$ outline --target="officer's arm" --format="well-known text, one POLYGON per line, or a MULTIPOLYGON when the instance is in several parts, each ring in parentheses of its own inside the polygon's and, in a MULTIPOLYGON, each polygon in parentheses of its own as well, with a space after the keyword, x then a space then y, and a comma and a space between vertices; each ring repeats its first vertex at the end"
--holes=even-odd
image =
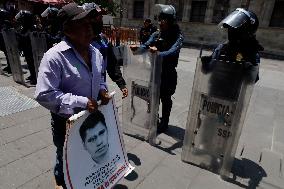
POLYGON ((108 55, 107 54, 108 59, 107 68, 107 72, 111 79, 117 84, 120 89, 125 87, 126 84, 124 79, 123 79, 121 71, 117 61, 113 52, 112 46, 109 46, 107 51, 108 55))
MULTIPOLYGON (((158 39, 159 32, 156 32, 152 34, 148 40, 149 41, 146 41, 143 45, 142 43, 139 47, 138 45, 138 49, 136 45, 134 45, 135 49, 134 52, 135 50, 135 54, 140 54, 144 53, 148 50, 151 45, 153 45, 156 39, 157 37, 158 39)), ((130 47, 131 49, 131 46, 130 47)))
POLYGON ((159 33, 160 32, 155 32, 152 34, 151 35, 148 40, 148 41, 145 42, 145 43, 140 46, 140 47, 145 49, 149 49, 149 45, 150 47, 153 43, 154 45, 154 43, 158 37, 159 33))
POLYGON ((141 42, 143 34, 143 28, 141 28, 139 34, 139 41, 141 42))
POLYGON ((260 64, 260 56, 258 52, 256 55, 256 63, 257 65, 260 64))
POLYGON ((172 46, 169 50, 160 52, 159 55, 161 56, 165 56, 172 55, 178 53, 179 50, 181 49, 184 38, 185 37, 181 34, 183 33, 180 33, 177 39, 177 40, 172 46))
POLYGON ((202 72, 206 74, 212 71, 216 64, 221 52, 221 48, 222 49, 224 45, 223 44, 219 44, 213 51, 213 53, 209 56, 203 56, 201 57, 202 67, 202 72))

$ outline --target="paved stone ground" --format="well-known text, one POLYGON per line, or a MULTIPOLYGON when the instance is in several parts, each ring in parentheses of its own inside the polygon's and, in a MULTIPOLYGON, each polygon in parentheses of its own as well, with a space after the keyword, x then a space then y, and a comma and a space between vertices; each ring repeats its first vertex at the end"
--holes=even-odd
MULTIPOLYGON (((284 172, 283 168, 284 138, 284 61, 262 59, 260 74, 261 80, 256 84, 250 104, 247 116, 237 151, 235 166, 239 171, 236 179, 231 181, 224 181, 216 174, 181 161, 181 150, 183 137, 189 105, 190 94, 194 75, 195 65, 199 50, 184 48, 181 53, 178 69, 178 87, 173 97, 174 103, 170 123, 171 127, 167 133, 158 136, 163 141, 160 146, 154 147, 143 141, 124 135, 124 139, 130 162, 136 167, 133 173, 119 183, 114 189, 147 189, 151 188, 172 189, 209 189, 216 188, 220 189, 251 188, 284 189, 284 172)), ((0 189, 15 189, 35 188, 46 189, 53 188, 52 169, 55 153, 52 141, 50 126, 50 116, 47 110, 39 106, 35 108, 8 115, 0 118, 0 189)), ((32 98, 34 91, 34 87, 27 88, 14 82, 10 75, 0 75, 0 87, 8 86, 16 88, 18 92, 32 98)), ((5 59, 0 51, 0 64, 5 65, 5 59)), ((113 83, 109 81, 110 88, 118 90, 113 83)), ((120 107, 121 102, 119 94, 116 100, 120 107)))

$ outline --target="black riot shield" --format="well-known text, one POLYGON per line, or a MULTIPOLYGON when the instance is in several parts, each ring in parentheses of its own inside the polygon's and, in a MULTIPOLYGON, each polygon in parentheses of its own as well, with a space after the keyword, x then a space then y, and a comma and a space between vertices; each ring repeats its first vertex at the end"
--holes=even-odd
POLYGON ((128 134, 148 140, 150 144, 155 145, 156 143, 156 136, 158 116, 159 104, 160 81, 161 75, 161 57, 158 56, 149 52, 147 52, 138 55, 134 55, 128 46, 124 50, 124 67, 123 65, 124 76, 129 90, 129 94, 128 98, 123 101, 123 110, 122 117, 124 132, 128 134))
POLYGON ((258 66, 248 65, 244 61, 239 63, 216 60, 213 70, 207 73, 203 70, 204 64, 199 57, 196 67, 194 80, 186 129, 182 151, 182 159, 183 161, 192 163, 220 174, 224 178, 230 177, 230 173, 236 150, 241 133, 247 109, 254 86, 256 76, 258 72, 258 66))
POLYGON ((6 48, 8 57, 7 57, 9 60, 12 73, 14 81, 20 83, 25 84, 22 67, 21 65, 17 39, 16 38, 16 34, 14 29, 3 29, 2 32, 6 48))
POLYGON ((44 54, 47 50, 47 44, 46 37, 46 33, 42 32, 31 32, 30 35, 31 44, 32 48, 34 64, 36 75, 38 74, 38 69, 42 58, 44 54))

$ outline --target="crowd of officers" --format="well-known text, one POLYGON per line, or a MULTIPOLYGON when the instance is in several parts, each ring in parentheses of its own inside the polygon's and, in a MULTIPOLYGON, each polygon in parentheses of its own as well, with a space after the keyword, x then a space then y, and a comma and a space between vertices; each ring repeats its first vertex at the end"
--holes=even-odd
MULTIPOLYGON (((49 49, 61 41, 63 37, 62 28, 62 24, 60 20, 57 16, 59 9, 53 7, 49 7, 40 15, 36 15, 29 11, 25 10, 21 10, 15 14, 15 11, 8 11, 4 9, 0 9, 0 50, 3 51, 7 60, 7 66, 2 70, 7 73, 12 74, 11 69, 3 36, 2 34, 3 30, 12 29, 15 31, 18 44, 18 48, 20 52, 20 55, 24 56, 30 73, 30 76, 26 79, 31 83, 29 84, 35 85, 37 81, 34 64, 32 48, 31 44, 30 33, 35 32, 41 32, 45 33, 47 49, 49 49)), ((123 92, 124 95, 127 95, 127 91, 125 86, 125 82, 122 77, 120 70, 119 65, 117 65, 116 58, 114 52, 110 50, 113 45, 107 39, 106 35, 100 34, 94 38, 94 44, 96 48, 98 48, 103 55, 104 59, 108 56, 109 67, 105 68, 112 80, 116 82, 119 87, 123 92)), ((84 4, 84 9, 89 9, 95 5, 91 3, 89 4, 84 4)), ((100 30, 101 33, 103 25, 99 28, 95 27, 96 30, 100 30)))
MULTIPOLYGON (((176 13, 174 7, 170 5, 171 6, 160 7, 161 11, 159 17, 161 21, 161 32, 152 24, 150 19, 146 19, 139 33, 139 38, 142 49, 147 49, 151 46, 156 46, 157 47, 156 51, 165 51, 161 55, 165 56, 165 61, 162 72, 161 95, 161 101, 163 105, 163 115, 159 129, 159 131, 163 131, 167 129, 172 103, 171 96, 174 94, 177 82, 177 75, 176 68, 180 49, 182 45, 183 37, 179 28, 175 21, 176 13), (170 33, 176 35, 169 35, 170 33), (155 33, 152 37, 150 36, 155 33)), ((64 36, 62 32, 62 24, 58 16, 59 9, 53 7, 49 7, 39 15, 35 15, 31 12, 26 10, 21 10, 17 13, 1 9, 0 26, 0 30, 15 28, 18 43, 18 47, 24 56, 27 63, 30 75, 27 79, 32 84, 36 84, 37 80, 36 76, 30 37, 30 33, 35 31, 40 32, 44 32, 46 35, 47 49, 51 48, 55 44, 59 43, 64 36)), ((122 91, 124 97, 128 96, 128 91, 120 70, 119 65, 112 49, 112 45, 105 36, 106 35, 101 34, 103 26, 96 25, 93 28, 98 35, 94 37, 92 45, 98 49, 101 53, 105 62, 108 64, 104 64, 105 67, 102 73, 104 78, 106 77, 106 72, 122 91)), ((1 34, 1 49, 5 54, 7 61, 7 66, 2 70, 11 74, 11 69, 2 33, 1 34)), ((96 5, 91 3, 87 3, 81 6, 87 10, 96 7, 96 5)))
POLYGON ((40 32, 45 32, 47 40, 47 47, 49 48, 53 46, 53 44, 57 43, 61 40, 60 31, 60 26, 56 18, 58 10, 57 8, 48 7, 46 11, 41 15, 35 15, 31 12, 26 10, 20 10, 19 12, 13 11, 8 11, 4 9, 0 9, 0 29, 1 33, 0 40, 0 50, 4 52, 7 60, 7 66, 2 70, 8 73, 11 73, 11 69, 7 54, 7 49, 6 49, 2 33, 4 29, 15 29, 16 35, 19 50, 25 58, 29 69, 30 75, 27 79, 30 80, 30 84, 36 84, 36 75, 34 66, 33 55, 30 38, 30 33, 35 31, 40 32))
MULTIPOLYGON (((65 187, 62 170, 62 154, 65 132, 65 128, 59 128, 69 117, 79 109, 87 109, 91 112, 97 109, 97 100, 108 101, 109 99, 106 83, 106 72, 122 91, 123 97, 128 97, 128 90, 117 62, 111 45, 102 33, 103 26, 101 14, 102 10, 95 4, 87 4, 80 6, 74 3, 64 6, 60 11, 49 6, 39 17, 28 11, 22 10, 15 14, 1 8, 0 23, 0 29, 15 28, 20 49, 25 57, 30 71, 30 78, 31 83, 37 84, 35 97, 38 102, 51 111, 54 142, 57 148, 57 156, 58 164, 55 170, 56 183, 65 187), (32 50, 29 35, 32 31, 46 32, 49 51, 43 56, 37 80, 33 62, 32 50), (74 66, 80 73, 73 71, 74 66), (93 24, 90 29, 90 19, 93 24), (88 52, 90 43, 92 48, 88 52), (95 68, 99 70, 92 73, 95 68), (93 19, 88 17, 93 14, 93 19), (90 53, 97 56, 90 56, 90 53)), ((177 73, 176 69, 184 37, 176 21, 176 12, 174 6, 157 4, 159 11, 157 16, 159 23, 159 30, 151 24, 151 20, 146 19, 140 31, 140 45, 130 45, 131 51, 149 51, 163 57, 162 64, 160 95, 162 106, 162 116, 158 125, 158 132, 165 132, 168 128, 170 114, 173 103, 171 97, 175 93, 177 82, 177 73)), ((214 50, 212 55, 202 59, 204 73, 211 72, 218 59, 249 62, 244 69, 249 70, 256 70, 258 75, 259 56, 258 51, 264 50, 255 38, 255 33, 258 27, 258 19, 254 13, 241 9, 237 9, 221 22, 221 26, 228 29, 228 42, 220 45, 214 50)), ((0 40, 1 50, 7 55, 2 34, 0 40)), ((7 65, 4 71, 11 73, 8 58, 7 65)), ((253 80, 258 81, 258 77, 253 80)))
MULTIPOLYGON (((158 132, 163 132, 168 129, 169 118, 172 106, 171 96, 175 93, 177 82, 177 75, 176 68, 178 63, 179 53, 184 37, 176 21, 176 12, 174 6, 157 4, 159 10, 156 16, 159 22, 159 29, 152 24, 150 19, 145 19, 139 33, 139 37, 140 45, 131 45, 130 47, 134 52, 138 49, 147 50, 154 52, 158 52, 158 55, 163 57, 160 93, 160 98, 162 105, 162 116, 159 123, 158 132)), ((251 63, 246 67, 257 67, 258 71, 259 57, 258 51, 262 51, 263 47, 259 44, 255 37, 255 34, 258 27, 258 20, 256 16, 253 12, 242 9, 237 9, 229 15, 219 25, 227 29, 228 33, 228 41, 223 44, 219 44, 211 56, 202 58, 204 74, 214 67, 214 61, 225 57, 231 61, 238 61, 247 60, 251 63)), ((24 56, 27 63, 30 74, 28 78, 31 84, 36 84, 37 80, 33 60, 33 54, 29 34, 34 31, 45 32, 47 40, 47 50, 61 41, 63 36, 62 29, 62 24, 58 16, 59 9, 53 7, 49 7, 39 15, 35 15, 29 11, 23 10, 10 12, 0 8, 0 32, 4 29, 14 28, 17 36, 18 47, 24 56)), ((105 79, 107 72, 112 80, 117 83, 125 98, 129 94, 120 70, 118 61, 112 49, 113 46, 102 32, 104 27, 102 25, 94 25, 93 29, 97 35, 93 39, 92 45, 98 49, 103 56, 104 62, 104 69, 102 73, 105 79)), ((93 3, 87 3, 82 6, 86 11, 100 6, 93 3)), ((7 53, 2 34, 0 36, 0 50, 4 52, 7 57, 7 53)), ((7 66, 2 70, 11 74, 10 62, 7 58, 7 66)), ((258 73, 256 80, 258 80, 258 73)))

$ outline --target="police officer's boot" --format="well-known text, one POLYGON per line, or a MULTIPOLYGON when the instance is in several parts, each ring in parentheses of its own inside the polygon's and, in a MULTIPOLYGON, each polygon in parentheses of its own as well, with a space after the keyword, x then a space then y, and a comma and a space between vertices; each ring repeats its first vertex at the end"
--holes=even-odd
POLYGON ((3 71, 8 73, 11 74, 12 73, 11 70, 10 66, 6 66, 3 70, 3 71))
POLYGON ((161 120, 158 125, 157 129, 157 133, 163 133, 168 129, 168 125, 169 119, 163 118, 162 116, 161 120))
POLYGON ((5 49, 4 54, 5 56, 7 61, 7 65, 3 70, 3 71, 8 73, 9 74, 13 73, 11 71, 10 63, 9 62, 8 55, 5 49))

